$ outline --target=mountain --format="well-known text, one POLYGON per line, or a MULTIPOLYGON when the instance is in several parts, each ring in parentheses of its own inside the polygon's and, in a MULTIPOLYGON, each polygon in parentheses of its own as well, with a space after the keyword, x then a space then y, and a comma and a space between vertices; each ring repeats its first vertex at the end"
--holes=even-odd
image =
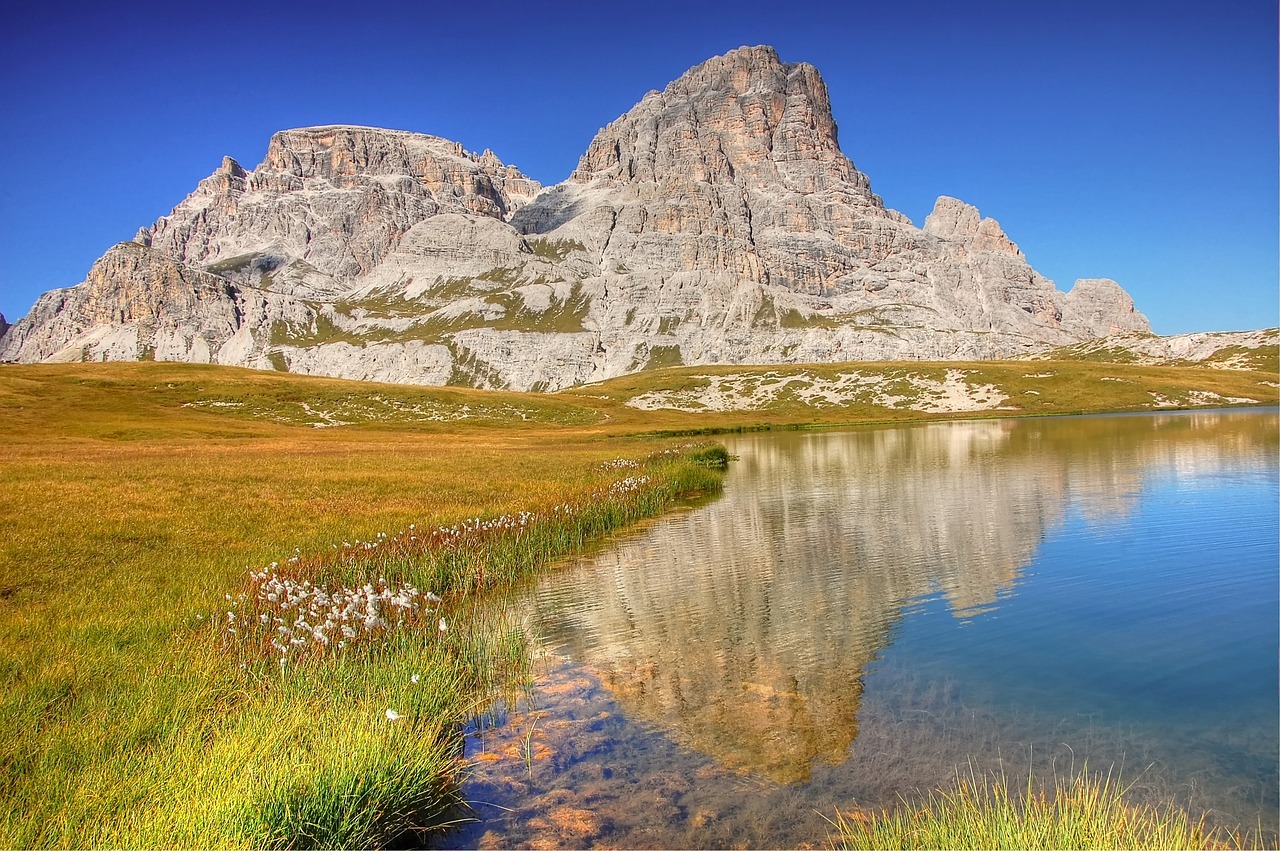
POLYGON ((997 223, 958 199, 941 197, 921 228, 887 207, 841 150, 825 84, 812 65, 783 63, 770 47, 744 47, 698 65, 600 131, 567 181, 546 189, 488 151, 478 156, 445 139, 400 131, 342 125, 277 132, 261 165, 248 171, 229 158, 168 215, 103 255, 80 285, 47 293, 0 338, 0 359, 21 361, 153 359, 210 362, 370 380, 551 390, 665 365, 1007 358, 1028 355, 1117 333, 1150 334, 1148 323, 1125 292, 1110 280, 1081 280, 1066 294, 1036 272, 997 223))

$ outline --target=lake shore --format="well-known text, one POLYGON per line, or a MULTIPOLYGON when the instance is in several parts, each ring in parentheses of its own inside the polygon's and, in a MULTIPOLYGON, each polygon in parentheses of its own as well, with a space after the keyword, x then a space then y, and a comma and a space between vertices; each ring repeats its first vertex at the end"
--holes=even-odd
MULTIPOLYGON (((241 593, 251 594, 246 573, 353 542, 369 543, 413 529, 444 529, 470 518, 495 519, 567 506, 641 474, 660 480, 669 474, 614 465, 620 461, 644 465, 689 438, 638 434, 867 422, 868 411, 790 408, 699 414, 629 408, 621 396, 593 399, 356 384, 223 368, 153 364, 0 368, 5 515, 11 523, 2 547, 0 630, 6 649, 6 845, 182 845, 249 846, 288 842, 277 821, 244 822, 256 790, 275 788, 278 812, 297 812, 295 791, 342 787, 349 775, 311 771, 307 759, 275 759, 276 752, 368 753, 376 766, 404 753, 390 733, 412 718, 389 698, 412 699, 413 655, 434 654, 460 702, 520 677, 515 649, 503 655, 463 640, 461 625, 428 633, 435 644, 406 643, 385 653, 370 650, 360 666, 337 666, 323 689, 311 676, 285 687, 251 665, 238 669, 214 638, 241 593), (220 800, 211 819, 192 819, 190 800, 220 800), (368 724, 351 726, 343 710, 362 705, 368 724), (263 783, 262 771, 279 763, 279 784, 263 783)), ((671 490, 648 507, 583 531, 575 547, 712 483, 671 472, 671 490)), ((355 576, 318 573, 302 580, 334 590, 355 576)), ((880 420, 960 415, 883 409, 880 420)), ((398 591, 416 579, 405 572, 381 577, 398 591)), ((424 759, 419 770, 430 776, 455 769, 424 759)), ((1167 388, 1172 379, 1157 371, 1144 379, 1167 388)), ((501 622, 482 626, 511 637, 501 622)), ((408 809, 425 805, 408 795, 408 809)))

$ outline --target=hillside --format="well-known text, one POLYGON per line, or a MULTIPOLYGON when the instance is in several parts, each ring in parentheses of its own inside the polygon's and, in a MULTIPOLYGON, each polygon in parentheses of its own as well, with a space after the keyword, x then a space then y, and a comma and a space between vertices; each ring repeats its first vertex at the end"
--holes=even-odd
POLYGON ((1280 375, 1275 371, 1227 370, 1201 366, 1157 366, 1061 360, 1040 362, 873 363, 738 367, 687 367, 652 370, 551 394, 385 385, 204 365, 146 363, 138 364, 15 365, 0 368, 0 402, 7 412, 0 438, 18 443, 38 442, 41 435, 93 440, 270 439, 297 433, 297 429, 371 432, 385 435, 501 433, 513 431, 608 435, 885 422, 974 417, 1031 416, 1128 411, 1149 411, 1280 403, 1280 375), (92 409, 92 419, 75 414, 92 409))

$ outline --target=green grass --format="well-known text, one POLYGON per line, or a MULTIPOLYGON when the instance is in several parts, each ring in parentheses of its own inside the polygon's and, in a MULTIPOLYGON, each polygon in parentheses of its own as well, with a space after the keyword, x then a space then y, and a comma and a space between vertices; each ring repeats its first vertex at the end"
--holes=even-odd
POLYGON ((555 262, 560 262, 566 259, 573 252, 582 252, 586 250, 585 245, 579 241, 570 239, 530 239, 529 244, 535 256, 555 262))
POLYGON ((683 359, 679 345, 671 345, 669 346, 656 346, 651 348, 644 369, 649 370, 683 366, 683 359))
POLYGON ((524 272, 525 264, 515 267, 496 267, 476 276, 475 280, 487 281, 508 286, 518 285, 524 272))
POLYGON ((258 252, 250 252, 243 254, 221 259, 204 266, 204 271, 217 275, 223 275, 229 272, 236 272, 249 266, 263 255, 258 252))
POLYGON ((919 802, 905 802, 893 811, 870 812, 855 810, 838 814, 834 822, 837 832, 833 844, 840 849, 1210 849, 1249 847, 1245 838, 1206 828, 1203 821, 1195 821, 1177 807, 1159 808, 1127 804, 1123 784, 1110 774, 1093 776, 1086 771, 1068 779, 1059 779, 1053 789, 1035 789, 1030 785, 1019 792, 1011 791, 1005 777, 979 779, 974 773, 960 775, 954 790, 933 792, 919 802))
POLYGON ((272 326, 271 341, 272 346, 289 345, 300 347, 309 347, 341 342, 361 347, 364 343, 388 339, 390 335, 387 331, 377 331, 369 333, 360 333, 340 327, 316 307, 314 325, 307 327, 298 327, 284 321, 276 321, 272 326))
MULTIPOLYGON (((472 289, 472 279, 452 279, 441 283, 430 291, 430 303, 420 303, 380 296, 371 296, 364 300, 338 303, 336 309, 346 316, 354 317, 357 312, 374 320, 373 324, 360 330, 341 327, 318 311, 313 326, 301 327, 278 321, 272 328, 271 344, 307 347, 343 342, 357 346, 373 343, 400 343, 412 341, 448 345, 450 336, 461 331, 479 328, 548 333, 582 332, 591 301, 578 284, 572 286, 567 299, 553 301, 547 309, 540 311, 529 310, 522 295, 513 291, 472 289), (489 319, 477 311, 445 316, 437 312, 442 303, 441 292, 455 300, 467 296, 482 297, 488 304, 502 308, 501 315, 489 319), (376 319, 412 317, 413 323, 399 330, 376 324, 376 319)), ((495 269, 474 280, 495 282, 507 286, 519 284, 518 269, 495 269)), ((469 387, 472 373, 463 369, 459 382, 469 387)), ((528 283, 551 283, 540 276, 528 283)))
POLYGON ((817 313, 805 314, 793 308, 783 312, 779 319, 779 327, 786 329, 803 329, 819 327, 824 328, 836 328, 841 327, 841 323, 829 316, 817 313))
POLYGON ((988 361, 980 362, 870 362, 843 364, 792 364, 761 366, 690 366, 645 371, 586 386, 567 389, 555 395, 559 398, 576 399, 602 410, 616 429, 710 432, 762 427, 787 427, 1003 416, 1036 416, 1203 407, 1234 404, 1226 400, 1245 398, 1269 405, 1280 403, 1277 371, 1227 370, 1196 366, 1153 366, 1073 361, 988 361), (625 403, 646 394, 694 391, 709 384, 708 376, 733 377, 745 390, 801 374, 805 380, 792 383, 761 406, 750 410, 684 412, 665 409, 639 412, 625 403), (961 371, 970 386, 990 384, 1007 399, 986 409, 931 413, 909 407, 924 396, 906 379, 911 376, 939 381, 951 370, 961 371), (852 373, 884 378, 883 390, 907 397, 898 407, 885 407, 866 397, 839 404, 806 405, 795 392, 817 380, 834 381, 852 373))
MULTIPOLYGON (((583 426, 508 416, 485 425, 473 422, 369 423, 322 430, 186 403, 203 398, 247 400, 351 394, 360 386, 223 368, 165 364, 0 369, 0 466, 6 479, 0 502, 8 526, 0 544, 0 767, 0 844, 10 847, 190 847, 379 846, 457 817, 458 729, 525 677, 524 634, 500 612, 472 605, 487 591, 592 543, 613 528, 661 510, 682 494, 718 487, 718 474, 692 459, 661 454, 672 442, 601 437, 583 426), (411 583, 443 595, 442 610, 339 654, 313 654, 281 669, 262 641, 229 640, 227 610, 252 619, 250 568, 262 570, 273 561, 315 584, 411 583), (520 532, 503 528, 440 547, 413 548, 397 533, 522 512, 538 513, 520 532), (609 492, 630 474, 650 477, 634 492, 609 492), (385 542, 353 557, 342 541, 385 542), (621 456, 640 466, 633 472, 605 464, 621 456)), ((504 394, 378 387, 407 398, 481 401, 504 394)), ((544 396, 525 401, 575 411, 581 407, 544 396)))
POLYGON ((1014 414, 1145 408, 1155 391, 1177 400, 1207 389, 1275 402, 1274 373, 1070 363, 917 364, 687 368, 655 371, 554 395, 375 385, 224 367, 154 363, 0 366, 0 515, 7 519, 0 554, 0 842, 9 847, 126 846, 375 846, 403 840, 457 816, 457 729, 470 717, 521 684, 527 665, 522 630, 482 602, 488 594, 688 495, 717 488, 724 452, 639 434, 944 417, 864 405, 814 409, 788 396, 756 412, 641 412, 624 404, 639 393, 690 386, 705 374, 807 372, 828 378, 850 368, 941 373, 958 367, 1011 393, 1039 388, 1014 414), (313 653, 281 668, 264 634, 227 632, 227 610, 243 621, 265 613, 248 573, 274 563, 278 574, 332 589, 385 581, 442 595, 441 610, 422 613, 341 654, 313 653), (467 530, 449 543, 424 543, 422 531, 512 516, 534 514, 523 526, 467 530), (307 408, 349 425, 317 430, 307 408), (616 483, 641 475, 647 483, 610 492, 616 483))
POLYGON ((1280 368, 1280 345, 1265 345, 1252 348, 1237 346, 1231 346, 1220 349, 1204 361, 1204 365, 1217 365, 1230 364, 1232 368, 1241 368, 1259 371, 1275 371, 1280 368))

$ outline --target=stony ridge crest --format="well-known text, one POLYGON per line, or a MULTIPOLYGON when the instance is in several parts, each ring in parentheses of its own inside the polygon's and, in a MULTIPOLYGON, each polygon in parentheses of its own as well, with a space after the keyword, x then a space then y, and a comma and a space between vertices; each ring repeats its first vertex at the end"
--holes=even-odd
POLYGON ((887 207, 840 148, 825 83, 812 65, 782 63, 772 47, 743 47, 700 64, 599 131, 568 180, 546 189, 488 151, 476 155, 445 139, 410 132, 347 126, 302 128, 274 134, 262 164, 248 171, 229 157, 169 214, 106 253, 76 287, 51 291, 0 337, 0 359, 17 361, 154 359, 219 363, 368 380, 552 390, 664 365, 1004 358, 1027 355, 1116 333, 1150 333, 1147 322, 1121 287, 1109 280, 1082 280, 1067 294, 1034 271, 998 224, 957 199, 942 197, 921 228, 887 207))

